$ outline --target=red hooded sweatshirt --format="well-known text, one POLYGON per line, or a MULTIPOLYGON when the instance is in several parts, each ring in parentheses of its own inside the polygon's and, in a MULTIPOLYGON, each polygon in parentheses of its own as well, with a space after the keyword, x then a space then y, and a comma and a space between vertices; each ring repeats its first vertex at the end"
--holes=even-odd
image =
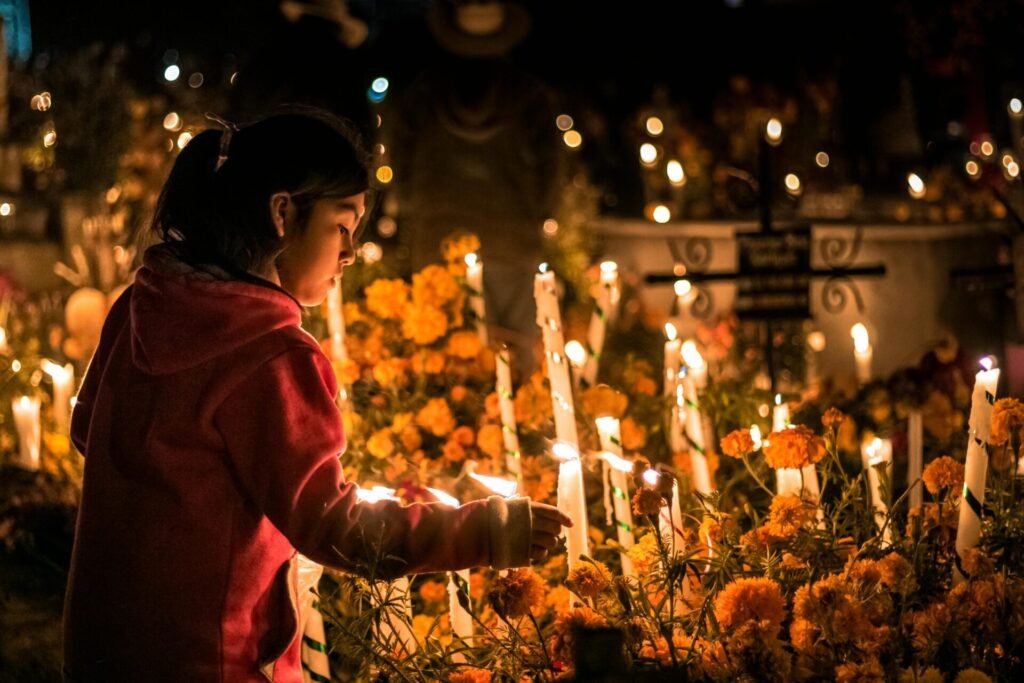
POLYGON ((359 503, 356 485, 345 482, 338 458, 344 448, 343 428, 335 403, 336 381, 328 361, 313 338, 300 329, 300 306, 281 290, 192 269, 177 259, 169 245, 150 248, 134 283, 112 307, 72 416, 72 440, 85 458, 85 475, 64 615, 66 681, 301 681, 295 575, 296 551, 324 565, 360 573, 371 556, 394 558, 378 565, 379 578, 492 564, 498 568, 528 564, 530 522, 528 501, 492 498, 453 509, 437 504, 359 503))

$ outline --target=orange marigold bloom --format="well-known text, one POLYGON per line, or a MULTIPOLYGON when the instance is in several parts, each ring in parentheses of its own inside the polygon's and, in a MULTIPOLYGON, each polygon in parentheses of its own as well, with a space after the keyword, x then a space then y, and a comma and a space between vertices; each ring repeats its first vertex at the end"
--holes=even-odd
POLYGON ((365 317, 359 304, 352 302, 343 303, 342 310, 343 319, 346 325, 352 325, 356 323, 364 321, 365 317))
POLYGON ((865 661, 858 663, 849 662, 835 668, 835 680, 839 683, 885 683, 886 679, 885 672, 877 657, 869 656, 865 661))
POLYGON ((639 515, 659 515, 661 508, 665 505, 665 501, 661 493, 653 489, 642 487, 637 490, 632 499, 633 512, 639 515))
POLYGON ((796 495, 776 495, 771 502, 769 517, 766 522, 769 533, 778 538, 788 538, 794 535, 801 528, 812 522, 816 515, 816 506, 796 495))
POLYGON ((750 433, 750 429, 739 429, 731 432, 721 440, 720 444, 721 450, 724 454, 737 459, 740 459, 752 453, 755 449, 755 445, 750 433))
POLYGON ((410 424, 404 427, 399 434, 399 438, 402 444, 403 448, 407 454, 412 454, 418 450, 422 445, 422 437, 419 430, 416 426, 410 424))
POLYGON ((877 561, 876 566, 880 576, 880 583, 891 591, 903 595, 911 593, 917 585, 913 567, 907 560, 896 552, 893 552, 877 561))
POLYGON ((772 468, 799 468, 819 462, 825 455, 825 449, 824 440, 813 433, 808 427, 802 425, 771 433, 763 449, 766 462, 772 468))
POLYGON ((454 430, 456 426, 455 419, 446 400, 442 398, 435 398, 429 400, 425 406, 419 410, 416 416, 416 424, 438 437, 445 437, 454 430))
POLYGON ((594 597, 611 587, 612 576, 606 565, 597 561, 591 562, 580 562, 574 568, 570 570, 567 579, 567 583, 574 587, 577 593, 584 598, 594 597))
POLYGON ((777 631, 786 616, 786 601, 777 582, 762 577, 739 578, 723 588, 715 599, 714 610, 716 619, 723 628, 732 629, 749 622, 766 622, 772 632, 777 631))
POLYGON ((925 468, 922 474, 922 479, 927 490, 933 494, 938 494, 943 488, 955 492, 959 492, 964 483, 965 469, 964 465, 949 456, 942 456, 930 462, 925 468))
POLYGON ((520 387, 515 395, 514 402, 516 420, 517 424, 533 429, 542 428, 552 417, 552 401, 549 389, 547 388, 543 374, 537 372, 531 377, 529 382, 520 387))
POLYGON ((411 357, 411 367, 413 372, 417 374, 439 374, 443 372, 445 368, 447 357, 443 351, 431 350, 422 350, 411 357))
POLYGON ((555 621, 552 635, 548 641, 549 649, 553 657, 564 662, 572 662, 574 633, 579 629, 590 629, 607 627, 608 623, 604 616, 587 607, 577 607, 558 615, 555 621))
POLYGON ((499 419, 501 415, 500 402, 500 398, 497 392, 492 392, 486 396, 484 405, 487 418, 494 420, 499 419))
POLYGON ((448 596, 448 588, 444 583, 437 581, 429 580, 421 584, 419 591, 421 599, 428 603, 439 603, 444 601, 448 596))
POLYGON ((628 407, 628 397, 605 384, 601 384, 587 388, 581 395, 581 406, 584 413, 591 417, 610 416, 620 420, 628 407))
POLYGON ((409 289, 407 284, 400 279, 382 279, 376 280, 365 289, 367 309, 376 316, 387 319, 398 319, 402 317, 409 299, 409 289))
POLYGON ((449 337, 447 345, 447 351, 452 356, 464 360, 474 360, 480 352, 481 346, 480 337, 476 331, 463 330, 454 333, 449 337))
POLYGON ((451 438, 464 446, 470 446, 475 443, 476 437, 473 429, 467 426, 460 426, 452 433, 451 438))
POLYGON ((825 429, 830 429, 834 427, 838 428, 846 416, 837 408, 831 407, 822 415, 821 422, 825 429))
POLYGON ((979 670, 972 668, 961 670, 954 680, 954 683, 992 683, 992 678, 979 670))
POLYGON ((384 428, 373 433, 367 441, 367 449, 372 456, 382 459, 388 458, 394 451, 394 444, 392 440, 393 432, 388 428, 384 428))
POLYGON ((406 359, 402 358, 389 358, 380 361, 373 366, 372 374, 374 379, 384 388, 390 388, 403 386, 407 378, 406 370, 408 363, 406 359))
POLYGON ((449 438, 445 443, 442 450, 444 458, 451 462, 463 462, 467 456, 466 449, 459 441, 453 438, 449 438))
POLYGON ((479 238, 474 233, 457 233, 444 238, 441 243, 441 254, 446 262, 464 262, 465 256, 470 253, 474 253, 479 251, 481 247, 479 238))
POLYGON ((337 381, 339 385, 353 385, 360 377, 360 366, 349 357, 339 361, 332 360, 331 364, 337 381))
POLYGON ((485 425, 479 429, 477 436, 477 445, 482 452, 494 458, 498 458, 503 454, 504 448, 503 436, 501 427, 497 425, 485 425))
POLYGON ((543 605, 547 587, 545 582, 535 573, 530 569, 512 569, 505 575, 495 579, 488 594, 488 600, 495 612, 504 618, 509 620, 527 616, 536 607, 543 605))
POLYGON ((642 425, 637 423, 631 416, 622 421, 620 425, 622 445, 625 450, 640 450, 646 445, 647 439, 647 433, 646 428, 642 425))
POLYGON ((440 265, 433 264, 425 267, 419 272, 414 274, 412 280, 412 298, 414 302, 430 307, 442 307, 456 299, 461 293, 458 283, 449 271, 440 265))
POLYGON ((448 326, 447 316, 437 307, 417 303, 408 307, 402 322, 403 337, 411 340, 417 344, 424 345, 433 343, 447 332, 448 326))
POLYGON ((449 683, 490 683, 492 679, 492 675, 490 671, 486 669, 468 668, 464 667, 458 671, 449 675, 448 679, 449 683))
POLYGON ((806 652, 812 649, 817 643, 820 633, 820 629, 807 619, 798 618, 793 620, 790 626, 790 640, 794 648, 799 652, 806 652))
POLYGON ((1014 398, 1004 398, 996 401, 992 409, 991 422, 991 430, 989 442, 995 445, 1002 445, 1008 441, 1012 432, 1019 432, 1024 425, 1024 403, 1014 398))
POLYGON ((460 384, 452 387, 450 394, 453 401, 457 403, 462 402, 466 398, 468 391, 465 386, 460 384))

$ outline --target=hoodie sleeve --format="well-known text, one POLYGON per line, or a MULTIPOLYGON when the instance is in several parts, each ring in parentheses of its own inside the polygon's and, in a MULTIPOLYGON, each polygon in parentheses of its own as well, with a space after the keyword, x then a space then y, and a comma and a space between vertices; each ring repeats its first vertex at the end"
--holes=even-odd
POLYGON ((455 509, 439 504, 414 504, 406 506, 394 501, 360 502, 355 484, 345 482, 339 458, 344 448, 342 421, 334 403, 335 381, 327 359, 309 347, 293 348, 263 364, 232 391, 217 411, 215 422, 224 439, 229 460, 247 494, 299 552, 322 564, 366 575, 372 571, 377 578, 490 565, 501 568, 528 564, 531 522, 528 498, 507 501, 499 497, 472 502, 455 509))

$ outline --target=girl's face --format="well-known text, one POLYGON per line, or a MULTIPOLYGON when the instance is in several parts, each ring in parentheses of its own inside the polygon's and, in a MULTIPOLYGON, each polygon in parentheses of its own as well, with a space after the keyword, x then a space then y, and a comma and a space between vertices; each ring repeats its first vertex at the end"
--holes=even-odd
POLYGON ((344 267, 353 263, 355 256, 355 233, 365 210, 365 192, 343 198, 321 199, 314 204, 305 227, 298 225, 295 206, 289 199, 275 207, 272 197, 272 207, 279 230, 282 222, 287 246, 277 260, 276 267, 281 286, 304 306, 320 305, 341 274, 344 267))

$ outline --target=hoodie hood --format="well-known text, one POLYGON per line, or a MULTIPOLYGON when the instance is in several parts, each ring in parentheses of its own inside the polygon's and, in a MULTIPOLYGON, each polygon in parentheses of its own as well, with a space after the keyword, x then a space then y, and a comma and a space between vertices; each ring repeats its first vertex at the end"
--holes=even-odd
POLYGON ((240 347, 278 328, 301 325, 301 308, 293 298, 270 283, 263 285, 233 279, 219 269, 199 270, 181 260, 172 245, 162 243, 147 250, 131 291, 130 308, 131 347, 134 365, 152 375, 166 375, 197 366, 240 347))

